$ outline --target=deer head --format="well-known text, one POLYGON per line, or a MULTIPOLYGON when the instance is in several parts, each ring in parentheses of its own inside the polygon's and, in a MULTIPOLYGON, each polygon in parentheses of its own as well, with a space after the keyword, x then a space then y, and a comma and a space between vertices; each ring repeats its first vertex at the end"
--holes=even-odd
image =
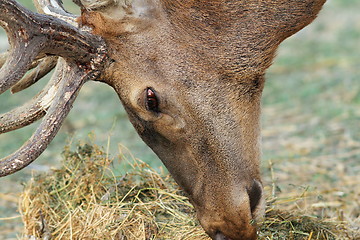
POLYGON ((259 169, 260 153, 260 102, 264 81, 265 70, 270 66, 278 46, 282 41, 310 23, 320 10, 326 0, 213 0, 209 1, 179 0, 76 0, 83 10, 79 18, 65 11, 58 0, 37 0, 37 9, 43 14, 31 13, 12 0, 2 0, 0 4, 0 23, 7 32, 12 49, 0 58, 7 59, 0 73, 0 94, 11 87, 14 93, 34 83, 31 74, 19 81, 28 69, 35 67, 46 73, 57 63, 56 70, 48 86, 29 103, 0 116, 0 132, 10 131, 31 123, 44 116, 41 125, 31 138, 15 153, 1 160, 0 171, 2 176, 18 171, 36 159, 55 135, 75 99, 77 93, 85 81, 92 80, 103 81, 115 89, 129 116, 130 120, 142 138, 162 160, 178 184, 185 190, 196 209, 199 221, 212 239, 256 239, 256 231, 254 221, 263 215, 264 197, 259 169))

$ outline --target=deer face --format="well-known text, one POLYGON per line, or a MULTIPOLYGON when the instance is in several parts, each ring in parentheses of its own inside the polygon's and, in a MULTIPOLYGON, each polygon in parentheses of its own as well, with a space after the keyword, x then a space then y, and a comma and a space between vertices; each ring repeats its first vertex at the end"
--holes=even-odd
MULTIPOLYGON (((224 234, 232 239, 250 239, 255 237, 255 227, 250 223, 257 215, 262 215, 264 205, 259 168, 259 127, 260 99, 264 81, 262 74, 254 73, 246 74, 230 72, 221 50, 212 50, 213 56, 199 50, 205 46, 195 38, 187 36, 188 40, 183 42, 182 36, 175 36, 178 31, 168 26, 150 25, 147 30, 125 35, 120 38, 111 38, 108 42, 108 46, 115 46, 111 57, 115 60, 108 69, 107 79, 119 95, 131 121, 142 138, 161 159, 177 182, 185 189, 198 212, 199 219, 209 235, 215 238, 216 234, 224 234)), ((211 44, 205 48, 212 48, 211 44)))
POLYGON ((249 22, 251 16, 241 14, 248 6, 238 5, 238 13, 231 15, 217 15, 226 8, 225 4, 212 9, 208 5, 200 6, 200 11, 193 10, 200 4, 191 3, 175 11, 163 10, 167 3, 164 1, 162 6, 151 5, 145 21, 138 17, 136 22, 129 20, 136 31, 130 32, 119 29, 117 38, 103 28, 108 21, 105 17, 90 13, 84 20, 107 39, 108 46, 113 48, 111 57, 115 60, 108 69, 107 80, 115 89, 123 103, 131 121, 142 138, 161 159, 177 182, 188 194, 197 211, 199 220, 208 234, 215 239, 226 237, 232 239, 255 239, 256 231, 252 221, 262 216, 264 208, 264 199, 259 170, 260 148, 260 128, 259 123, 261 94, 263 87, 265 70, 270 64, 277 46, 289 32, 272 39, 274 29, 265 29, 259 22, 249 22), (142 29, 140 25, 147 25, 146 29, 142 29))
MULTIPOLYGON (((83 12, 80 20, 83 25, 90 26, 94 34, 101 36, 106 43, 107 57, 104 62, 91 60, 101 66, 100 75, 95 78, 112 86, 118 94, 129 116, 130 120, 141 137, 161 159, 179 185, 185 190, 196 209, 199 220, 207 233, 214 239, 256 239, 256 228, 252 221, 262 217, 264 210, 264 198, 259 170, 260 148, 260 103, 265 71, 270 65, 277 47, 280 42, 312 21, 321 7, 324 1, 247 1, 180 1, 156 0, 109 1, 95 1, 101 5, 98 9, 86 1, 82 1, 83 12)), ((75 61, 78 70, 85 76, 94 76, 89 69, 75 61)), ((71 51, 65 56, 69 60, 71 51)))
POLYGON ((178 183, 185 189, 197 210, 200 221, 210 235, 215 236, 219 231, 233 238, 243 236, 254 236, 255 232, 250 222, 256 215, 261 215, 263 200, 261 183, 259 172, 259 125, 260 99, 263 83, 263 76, 254 76, 248 84, 239 84, 238 80, 224 75, 221 70, 216 68, 216 63, 212 64, 213 68, 205 71, 201 65, 196 67, 199 71, 191 71, 194 65, 203 64, 193 61, 192 48, 180 51, 176 47, 172 48, 162 45, 160 49, 156 46, 141 50, 141 56, 136 58, 137 53, 133 51, 130 62, 116 61, 111 68, 113 84, 121 99, 129 115, 131 121, 142 138, 154 151, 164 163, 178 183))

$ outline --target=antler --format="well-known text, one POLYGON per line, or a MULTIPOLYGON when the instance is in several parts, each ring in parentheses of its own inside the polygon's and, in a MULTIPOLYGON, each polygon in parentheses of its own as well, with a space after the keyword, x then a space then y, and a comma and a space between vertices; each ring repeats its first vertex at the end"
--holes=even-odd
POLYGON ((13 0, 1 0, 0 5, 0 25, 6 30, 11 47, 10 51, 0 56, 0 94, 11 88, 13 93, 19 91, 31 85, 52 69, 57 62, 56 70, 50 81, 44 89, 29 102, 0 116, 0 134, 20 128, 32 123, 40 118, 44 117, 40 125, 28 141, 14 153, 0 160, 0 176, 5 176, 15 172, 25 167, 38 157, 46 148, 58 131, 64 119, 70 110, 80 88, 88 80, 95 80, 100 76, 107 59, 107 54, 105 44, 101 38, 74 26, 76 22, 76 16, 66 12, 59 0, 38 0, 36 4, 39 11, 50 15, 34 13, 24 8, 13 0), (26 72, 31 68, 35 68, 32 72, 23 78, 26 72), (57 61, 57 56, 62 57, 57 61))

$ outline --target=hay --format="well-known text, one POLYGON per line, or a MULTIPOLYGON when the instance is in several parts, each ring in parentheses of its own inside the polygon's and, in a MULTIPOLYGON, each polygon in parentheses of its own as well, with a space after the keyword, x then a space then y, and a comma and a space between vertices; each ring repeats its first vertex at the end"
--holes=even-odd
POLYGON ((292 214, 289 212, 272 209, 266 214, 266 218, 261 226, 260 231, 260 238, 263 239, 321 239, 331 240, 334 239, 355 239, 345 232, 347 232, 343 223, 339 222, 334 222, 328 221, 311 216, 304 215, 292 214))
MULTIPOLYGON (((116 176, 111 169, 112 161, 97 145, 79 144, 76 151, 71 151, 69 146, 65 147, 63 165, 60 169, 36 176, 27 184, 21 198, 20 210, 25 227, 22 239, 137 239, 185 239, 190 240, 209 239, 198 223, 192 206, 170 176, 157 173, 146 164, 138 160, 133 160, 132 171, 123 176, 116 176)), ((339 228, 344 233, 344 226, 340 223, 331 223, 312 217, 292 214, 269 207, 264 222, 259 226, 261 239, 339 239, 339 228)))

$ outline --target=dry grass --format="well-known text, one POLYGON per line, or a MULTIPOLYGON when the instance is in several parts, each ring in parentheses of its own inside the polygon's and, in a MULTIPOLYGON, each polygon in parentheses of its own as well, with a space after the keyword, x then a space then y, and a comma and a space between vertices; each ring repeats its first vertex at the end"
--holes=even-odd
POLYGON ((85 144, 78 147, 77 151, 73 152, 66 148, 64 154, 63 168, 46 174, 35 176, 22 194, 21 211, 25 225, 25 235, 46 239, 73 239, 206 239, 206 236, 195 220, 193 208, 181 191, 169 176, 163 176, 151 169, 144 163, 138 160, 132 163, 133 170, 124 176, 115 176, 110 168, 111 160, 96 146, 85 144))
MULTIPOLYGON (((80 144, 75 151, 71 151, 69 146, 65 148, 62 168, 33 177, 26 187, 21 198, 20 209, 25 227, 22 239, 159 239, 208 239, 196 220, 194 210, 183 193, 174 182, 170 176, 157 173, 146 164, 138 160, 132 160, 132 171, 123 176, 115 176, 111 169, 112 161, 108 156, 95 145, 80 144)), ((265 221, 259 225, 260 239, 356 239, 354 233, 346 229, 346 225, 339 221, 331 221, 288 211, 278 210, 279 205, 289 202, 293 202, 298 199, 278 199, 273 196, 268 202, 268 207, 265 221)))

